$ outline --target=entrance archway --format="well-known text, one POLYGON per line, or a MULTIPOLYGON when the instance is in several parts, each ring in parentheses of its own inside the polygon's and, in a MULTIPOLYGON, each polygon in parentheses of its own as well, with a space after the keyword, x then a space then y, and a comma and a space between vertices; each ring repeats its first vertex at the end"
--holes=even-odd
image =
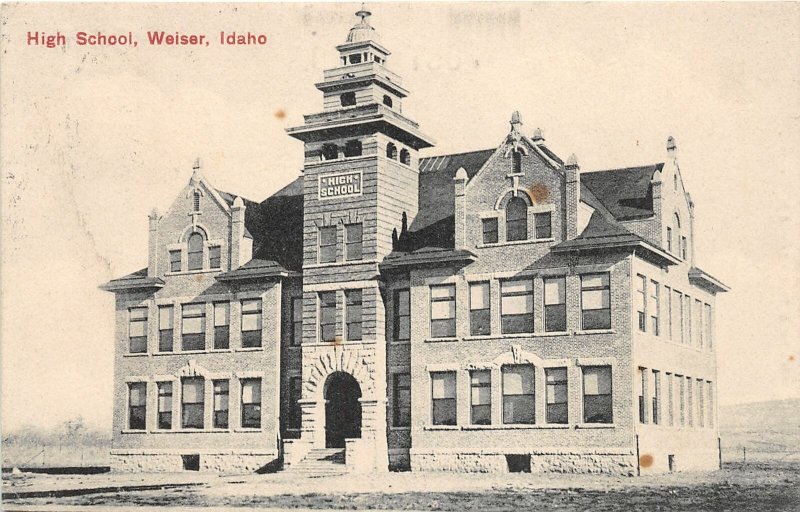
POLYGON ((362 413, 359 399, 362 395, 359 384, 352 375, 342 372, 335 372, 328 377, 324 390, 324 396, 326 400, 325 415, 326 448, 345 448, 345 438, 361 438, 361 419, 362 413))

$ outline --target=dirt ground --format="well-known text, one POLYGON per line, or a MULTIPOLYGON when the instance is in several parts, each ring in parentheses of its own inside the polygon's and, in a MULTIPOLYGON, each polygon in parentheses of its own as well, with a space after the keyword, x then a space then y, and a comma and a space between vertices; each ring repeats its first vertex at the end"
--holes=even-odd
POLYGON ((3 476, 3 509, 13 510, 15 505, 53 507, 73 505, 79 506, 234 507, 245 506, 295 509, 485 511, 552 510, 566 511, 605 510, 701 510, 800 511, 800 462, 774 463, 729 464, 721 471, 658 475, 630 478, 594 475, 394 473, 376 476, 351 475, 317 478, 281 473, 266 475, 145 474, 141 475, 110 474, 61 476, 24 474, 3 476))

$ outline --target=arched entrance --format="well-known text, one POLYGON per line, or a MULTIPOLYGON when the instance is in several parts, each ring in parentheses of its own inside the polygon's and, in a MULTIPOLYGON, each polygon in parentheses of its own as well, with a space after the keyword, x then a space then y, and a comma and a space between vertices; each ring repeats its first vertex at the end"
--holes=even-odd
POLYGON ((325 415, 326 448, 345 448, 345 438, 361 438, 361 406, 359 399, 362 395, 360 386, 352 375, 342 372, 335 372, 328 377, 324 390, 324 396, 326 400, 325 415))

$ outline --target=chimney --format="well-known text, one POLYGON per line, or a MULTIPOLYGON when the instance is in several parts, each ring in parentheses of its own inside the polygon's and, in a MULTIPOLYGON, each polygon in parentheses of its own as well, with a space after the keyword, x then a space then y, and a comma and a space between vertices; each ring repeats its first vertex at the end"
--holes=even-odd
POLYGON ((465 249, 467 244, 466 237, 466 199, 465 190, 468 177, 465 169, 462 167, 457 170, 454 178, 455 224, 455 249, 465 249))
POLYGON ((580 201, 580 169, 575 154, 572 154, 568 159, 565 165, 566 183, 566 228, 565 239, 572 239, 577 237, 578 219, 578 208, 580 201))
POLYGON ((149 216, 149 248, 148 263, 147 276, 151 278, 157 277, 158 236, 158 226, 160 218, 158 210, 154 208, 149 216))
POLYGON ((667 146, 666 146, 668 157, 673 161, 677 159, 677 151, 675 139, 671 136, 669 136, 667 142, 667 146))
MULTIPOLYGON (((234 200, 231 210, 231 247, 230 270, 234 270, 252 257, 252 254, 246 254, 245 227, 245 206, 243 200, 237 196, 234 200)), ((253 251, 251 246, 250 252, 253 251)))

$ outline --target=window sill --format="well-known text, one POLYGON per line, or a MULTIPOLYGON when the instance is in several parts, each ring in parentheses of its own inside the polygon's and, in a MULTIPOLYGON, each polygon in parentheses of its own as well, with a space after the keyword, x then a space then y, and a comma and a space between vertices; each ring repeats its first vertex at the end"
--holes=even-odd
POLYGON ((260 347, 242 347, 234 349, 237 352, 250 352, 263 351, 264 347, 262 346, 258 346, 260 347))
POLYGON ((225 349, 212 349, 207 352, 214 353, 229 353, 234 351, 234 349, 232 348, 229 348, 225 349))
POLYGON ((572 427, 568 424, 503 424, 501 425, 467 425, 461 426, 462 430, 524 430, 547 429, 569 429, 572 427))
POLYGON ((461 427, 457 425, 429 425, 423 427, 423 430, 434 431, 456 431, 461 429, 461 427))
POLYGON ((568 336, 571 334, 567 331, 554 331, 552 332, 538 332, 533 334, 533 336, 538 337, 544 337, 553 336, 555 337, 568 336))
POLYGON ((388 344, 395 346, 410 345, 412 341, 408 340, 402 340, 394 341, 390 340, 388 344))
POLYGON ((448 337, 446 338, 428 338, 423 341, 426 343, 439 343, 456 342, 460 341, 461 338, 455 337, 448 337))
POLYGON ((237 433, 259 433, 263 431, 260 427, 258 428, 248 428, 242 427, 240 428, 235 428, 233 431, 237 433))
POLYGON ((360 341, 343 341, 339 342, 333 341, 324 342, 306 343, 300 346, 309 347, 326 347, 341 346, 372 345, 376 343, 376 341, 372 340, 360 341))
POLYGON ((123 434, 145 434, 149 433, 147 430, 143 429, 124 429, 120 432, 123 434))
POLYGON ((154 434, 183 434, 206 433, 230 433, 232 429, 213 428, 215 429, 158 429, 149 431, 149 433, 154 434))
POLYGON ((574 331, 574 335, 585 335, 606 334, 616 334, 616 331, 612 329, 598 329, 596 330, 582 330, 574 331))
POLYGON ((165 272, 164 277, 180 276, 216 273, 223 271, 220 267, 215 269, 206 269, 192 270, 176 272, 165 272))
POLYGON ((362 259, 360 260, 352 260, 338 261, 322 263, 316 263, 304 266, 303 269, 313 269, 324 268, 337 267, 349 265, 360 264, 377 264, 377 260, 367 259, 362 259))
POLYGON ((142 353, 127 353, 123 354, 123 357, 133 357, 131 358, 140 357, 148 357, 150 354, 146 352, 142 353))
POLYGON ((547 238, 543 239, 532 239, 509 241, 504 242, 486 243, 477 244, 476 248, 488 248, 508 246, 519 245, 542 243, 551 243, 556 240, 553 238, 547 238))
POLYGON ((409 426, 402 427, 398 426, 390 426, 389 429, 390 431, 407 432, 411 430, 411 427, 409 426))
POLYGON ((207 353, 210 351, 208 350, 205 349, 201 350, 183 350, 179 352, 174 352, 174 354, 182 354, 180 355, 189 354, 200 354, 207 353))
POLYGON ((613 429, 617 426, 613 423, 580 423, 575 426, 576 429, 613 429))

